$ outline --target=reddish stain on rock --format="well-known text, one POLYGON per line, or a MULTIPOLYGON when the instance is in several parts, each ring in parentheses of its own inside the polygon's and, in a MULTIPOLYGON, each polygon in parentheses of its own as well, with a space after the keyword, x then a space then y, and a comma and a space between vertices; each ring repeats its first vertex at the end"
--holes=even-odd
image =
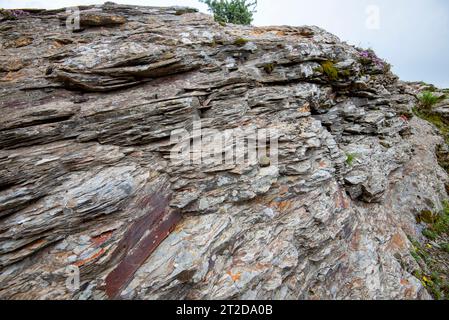
POLYGON ((106 293, 110 299, 115 299, 119 298, 121 292, 131 280, 134 274, 139 268, 157 248, 160 244, 175 228, 177 224, 181 219, 181 215, 178 210, 173 210, 168 206, 170 199, 170 195, 166 194, 165 195, 161 189, 161 193, 151 195, 144 198, 139 205, 148 207, 148 212, 132 224, 125 234, 112 255, 112 259, 120 259, 118 265, 106 278, 106 293))
POLYGON ((75 266, 80 267, 90 262, 95 260, 104 254, 107 251, 103 248, 100 249, 100 250, 91 256, 85 259, 78 261, 74 264, 75 266))
POLYGON ((342 190, 339 187, 337 195, 336 204, 337 208, 344 209, 348 209, 350 206, 349 200, 346 198, 342 190))
POLYGON ((399 233, 395 233, 397 234, 394 234, 390 241, 389 246, 390 249, 402 250, 406 248, 406 241, 399 233))
POLYGON ((93 237, 92 236, 91 241, 94 246, 99 246, 101 245, 109 239, 110 239, 113 233, 113 231, 109 231, 104 233, 103 233, 95 237, 93 237))

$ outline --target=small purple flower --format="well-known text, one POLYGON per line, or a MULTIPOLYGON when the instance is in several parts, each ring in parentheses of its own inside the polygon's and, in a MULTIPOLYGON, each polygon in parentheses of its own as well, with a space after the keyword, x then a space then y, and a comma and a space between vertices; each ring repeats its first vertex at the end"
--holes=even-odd
POLYGON ((370 61, 370 62, 374 64, 378 67, 383 68, 385 64, 384 63, 381 59, 377 57, 373 51, 369 50, 364 50, 360 52, 359 51, 360 56, 364 59, 366 59, 370 61))
POLYGON ((29 16, 30 14, 27 12, 22 10, 14 9, 10 10, 0 9, 0 15, 1 13, 4 17, 5 16, 10 19, 17 19, 25 16, 29 16))
POLYGON ((360 54, 362 57, 369 58, 370 55, 368 51, 362 51, 360 54))
POLYGON ((12 15, 16 16, 14 17, 28 16, 29 14, 29 13, 22 10, 15 9, 10 11, 12 15))

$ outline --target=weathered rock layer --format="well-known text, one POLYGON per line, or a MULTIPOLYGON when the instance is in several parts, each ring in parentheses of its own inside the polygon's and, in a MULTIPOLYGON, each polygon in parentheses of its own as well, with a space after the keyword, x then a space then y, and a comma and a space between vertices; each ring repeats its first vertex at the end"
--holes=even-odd
MULTIPOLYGON (((135 7, 107 3, 102 6, 81 7, 79 30, 66 29, 66 10, 33 10, 15 20, 0 22, 0 111, 0 297, 8 299, 219 299, 430 299, 420 280, 412 275, 419 266, 410 254, 410 237, 420 238, 415 216, 422 210, 440 206, 446 196, 447 173, 439 166, 434 150, 443 140, 428 123, 410 116, 417 97, 410 86, 399 81, 373 53, 353 47, 317 27, 248 27, 216 24, 211 17, 186 8, 135 7), (203 129, 277 132, 278 164, 254 159, 229 165, 197 161, 187 164, 169 159, 175 143, 170 137, 175 130, 188 132, 187 141, 195 139, 192 127, 200 120, 203 129), (80 288, 68 286, 74 266, 79 272, 80 288)), ((236 149, 235 140, 229 139, 224 147, 236 149)))

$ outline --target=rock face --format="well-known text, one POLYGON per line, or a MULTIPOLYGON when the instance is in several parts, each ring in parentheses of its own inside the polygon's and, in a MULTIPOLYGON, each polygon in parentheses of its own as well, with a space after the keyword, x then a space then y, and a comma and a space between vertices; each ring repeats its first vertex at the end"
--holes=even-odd
MULTIPOLYGON (((438 164, 435 149, 443 140, 427 122, 409 115, 417 100, 412 86, 398 80, 375 54, 352 47, 317 27, 252 27, 216 24, 211 17, 187 8, 136 7, 107 3, 102 6, 80 7, 79 29, 66 29, 66 10, 30 10, 15 20, 6 20, 0 23, 0 110, 0 299, 427 299, 431 298, 418 278, 412 276, 419 267, 410 254, 412 245, 408 237, 421 238, 415 215, 422 210, 438 208, 446 197, 447 174, 438 164), (197 139, 193 129, 199 121, 203 130, 244 133, 259 130, 276 133, 277 162, 265 157, 224 164, 205 161, 175 162, 171 155, 179 141, 173 141, 173 132, 183 132, 183 142, 197 139)), ((225 149, 239 150, 235 139, 224 140, 225 149)), ((214 144, 204 143, 206 149, 214 144)))

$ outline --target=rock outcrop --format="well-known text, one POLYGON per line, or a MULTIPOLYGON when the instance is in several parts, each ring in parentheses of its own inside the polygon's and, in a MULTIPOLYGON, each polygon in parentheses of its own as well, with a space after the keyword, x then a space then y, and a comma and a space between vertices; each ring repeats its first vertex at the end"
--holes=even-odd
MULTIPOLYGON (((257 27, 217 24, 211 17, 188 8, 137 7, 107 3, 102 6, 80 7, 79 28, 66 29, 66 10, 27 10, 15 20, 5 19, 0 23, 0 110, 0 298, 7 299, 425 299, 431 298, 415 271, 420 267, 410 253, 413 246, 409 238, 420 239, 421 233, 415 217, 421 211, 440 207, 446 196, 447 174, 439 165, 435 150, 444 140, 431 125, 411 114, 417 102, 415 87, 400 81, 374 53, 355 48, 317 27, 257 27), (211 150, 208 132, 230 132, 235 136, 265 129, 276 142, 277 163, 266 157, 228 163, 205 161, 175 161, 171 155, 180 141, 189 145, 196 139, 194 128, 200 122, 204 133, 202 149, 211 150), (184 132, 181 141, 172 140, 174 132, 184 132), (79 287, 74 279, 79 271, 79 287)), ((224 149, 239 150, 236 139, 224 139, 224 149)), ((276 147, 267 141, 267 150, 276 147)))

